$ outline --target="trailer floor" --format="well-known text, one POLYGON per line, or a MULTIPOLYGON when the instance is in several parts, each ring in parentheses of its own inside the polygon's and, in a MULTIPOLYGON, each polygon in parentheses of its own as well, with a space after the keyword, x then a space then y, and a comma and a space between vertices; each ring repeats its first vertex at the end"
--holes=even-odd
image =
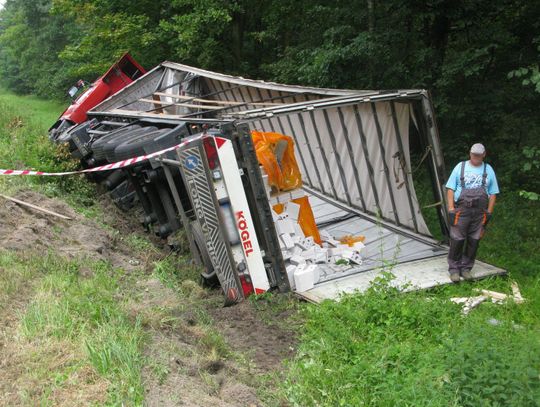
MULTIPOLYGON (((447 270, 447 246, 435 244, 426 239, 388 227, 379 222, 361 216, 317 195, 310 194, 310 201, 315 218, 320 230, 325 230, 336 238, 348 235, 361 235, 365 236, 362 264, 347 268, 339 268, 321 265, 321 278, 313 289, 297 294, 313 302, 319 302, 325 299, 337 299, 341 293, 364 292, 376 277, 380 276, 382 271, 390 271, 395 277, 392 283, 404 290, 424 289, 451 283, 447 270)), ((504 274, 505 270, 477 261, 473 271, 473 278, 481 278, 493 275, 504 274)))

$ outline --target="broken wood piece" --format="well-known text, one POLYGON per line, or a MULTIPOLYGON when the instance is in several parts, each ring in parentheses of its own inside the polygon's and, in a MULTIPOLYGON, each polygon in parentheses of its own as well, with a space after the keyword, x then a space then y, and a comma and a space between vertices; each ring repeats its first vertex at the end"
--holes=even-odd
POLYGON ((508 299, 510 297, 506 294, 502 293, 488 290, 483 289, 479 291, 486 296, 494 299, 500 301, 504 301, 508 299))
POLYGON ((475 291, 480 292, 484 295, 493 299, 494 302, 498 302, 505 301, 511 298, 518 304, 522 304, 525 300, 522 296, 520 292, 519 288, 516 282, 512 282, 511 286, 512 288, 513 295, 508 295, 503 293, 482 289, 475 289, 475 291))
POLYGON ((462 312, 466 316, 472 309, 476 307, 483 302, 489 297, 482 295, 481 296, 471 297, 458 297, 450 298, 451 301, 457 304, 461 304, 463 305, 462 312))
POLYGON ((522 296, 518 285, 517 282, 513 281, 511 284, 511 286, 513 294, 514 301, 518 304, 520 304, 524 302, 525 300, 522 296))
POLYGON ((475 308, 487 299, 488 297, 481 295, 483 296, 472 297, 468 298, 468 299, 463 308, 462 313, 466 316, 471 310, 475 308))
POLYGON ((72 218, 66 216, 49 210, 44 208, 39 207, 39 206, 22 201, 18 199, 6 196, 7 195, 0 194, 0 197, 18 204, 24 206, 28 207, 35 210, 55 216, 65 220, 72 220, 72 218))
POLYGON ((450 298, 450 302, 451 301, 457 304, 462 304, 466 303, 469 298, 467 297, 453 297, 455 298, 450 298))

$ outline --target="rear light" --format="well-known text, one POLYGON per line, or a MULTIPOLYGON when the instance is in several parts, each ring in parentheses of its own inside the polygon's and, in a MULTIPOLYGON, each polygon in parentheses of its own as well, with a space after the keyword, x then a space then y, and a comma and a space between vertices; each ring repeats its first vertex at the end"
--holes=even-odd
POLYGON ((239 300, 239 296, 238 291, 234 288, 232 287, 228 289, 226 294, 228 299, 233 302, 237 302, 239 300))
POLYGON ((213 171, 219 167, 219 161, 217 149, 215 142, 213 137, 207 137, 203 139, 203 143, 207 158, 210 170, 213 171))
POLYGON ((239 277, 241 282, 243 292, 245 297, 246 297, 254 293, 253 284, 252 286, 251 279, 247 273, 239 273, 239 277))

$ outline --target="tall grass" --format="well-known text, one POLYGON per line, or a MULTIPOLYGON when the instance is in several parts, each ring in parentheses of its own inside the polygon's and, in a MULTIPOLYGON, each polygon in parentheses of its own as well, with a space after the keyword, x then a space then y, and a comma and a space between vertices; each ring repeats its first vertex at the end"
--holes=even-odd
POLYGON ((47 171, 58 171, 65 168, 65 163, 54 145, 48 141, 47 130, 55 121, 62 110, 59 106, 50 103, 33 97, 27 97, 17 96, 0 89, 0 168, 21 169, 32 168, 47 171))
MULTIPOLYGON (((55 145, 48 140, 47 130, 54 123, 65 108, 63 104, 47 101, 31 96, 19 96, 6 91, 0 88, 0 169, 32 169, 49 172, 56 172, 72 170, 78 168, 78 162, 70 157, 65 147, 55 145)), ((16 176, 0 176, 0 190, 9 194, 13 193, 20 189, 31 188, 43 193, 51 197, 62 197, 80 211, 87 212, 89 208, 93 206, 96 196, 95 187, 84 179, 82 175, 62 177, 16 176)))
POLYGON ((50 254, 42 259, 42 270, 45 275, 36 289, 37 295, 28 307, 21 319, 20 325, 22 334, 30 341, 45 340, 67 341, 77 346, 86 357, 86 363, 93 367, 98 374, 109 381, 108 395, 110 404, 117 404, 141 405, 144 395, 141 377, 141 371, 144 361, 142 350, 144 335, 142 327, 138 321, 130 321, 119 302, 115 298, 119 288, 117 282, 120 276, 119 271, 113 270, 107 263, 87 261, 68 261, 50 254), (91 278, 80 278, 79 270, 82 264, 92 272, 91 278))

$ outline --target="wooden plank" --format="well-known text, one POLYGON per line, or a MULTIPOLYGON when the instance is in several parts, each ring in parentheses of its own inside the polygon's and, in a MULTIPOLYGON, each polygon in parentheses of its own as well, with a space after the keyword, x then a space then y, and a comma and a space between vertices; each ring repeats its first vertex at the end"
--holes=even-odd
POLYGON ((73 218, 68 217, 38 206, 33 204, 22 201, 18 199, 6 196, 7 195, 0 194, 0 197, 18 204, 47 214, 52 215, 65 220, 70 220, 73 218))
POLYGON ((178 106, 185 107, 202 109, 204 110, 221 109, 221 107, 217 106, 201 105, 185 103, 174 103, 159 101, 154 100, 150 99, 139 99, 140 102, 144 102, 151 103, 158 105, 173 106, 178 106))
POLYGON ((184 100, 191 100, 195 102, 209 103, 211 104, 232 105, 237 105, 244 104, 241 102, 226 101, 207 99, 195 98, 187 96, 181 95, 174 95, 162 92, 155 92, 154 95, 156 95, 164 97, 169 97, 173 99, 184 100))
MULTIPOLYGON (((243 103, 245 102, 224 101, 210 99, 194 98, 189 96, 179 95, 174 95, 162 92, 155 92, 154 95, 162 96, 180 100, 190 100, 196 102, 217 104, 226 105, 243 105, 247 103, 243 103)), ((246 102, 250 105, 257 106, 279 106, 284 105, 283 103, 267 102, 246 102)))

